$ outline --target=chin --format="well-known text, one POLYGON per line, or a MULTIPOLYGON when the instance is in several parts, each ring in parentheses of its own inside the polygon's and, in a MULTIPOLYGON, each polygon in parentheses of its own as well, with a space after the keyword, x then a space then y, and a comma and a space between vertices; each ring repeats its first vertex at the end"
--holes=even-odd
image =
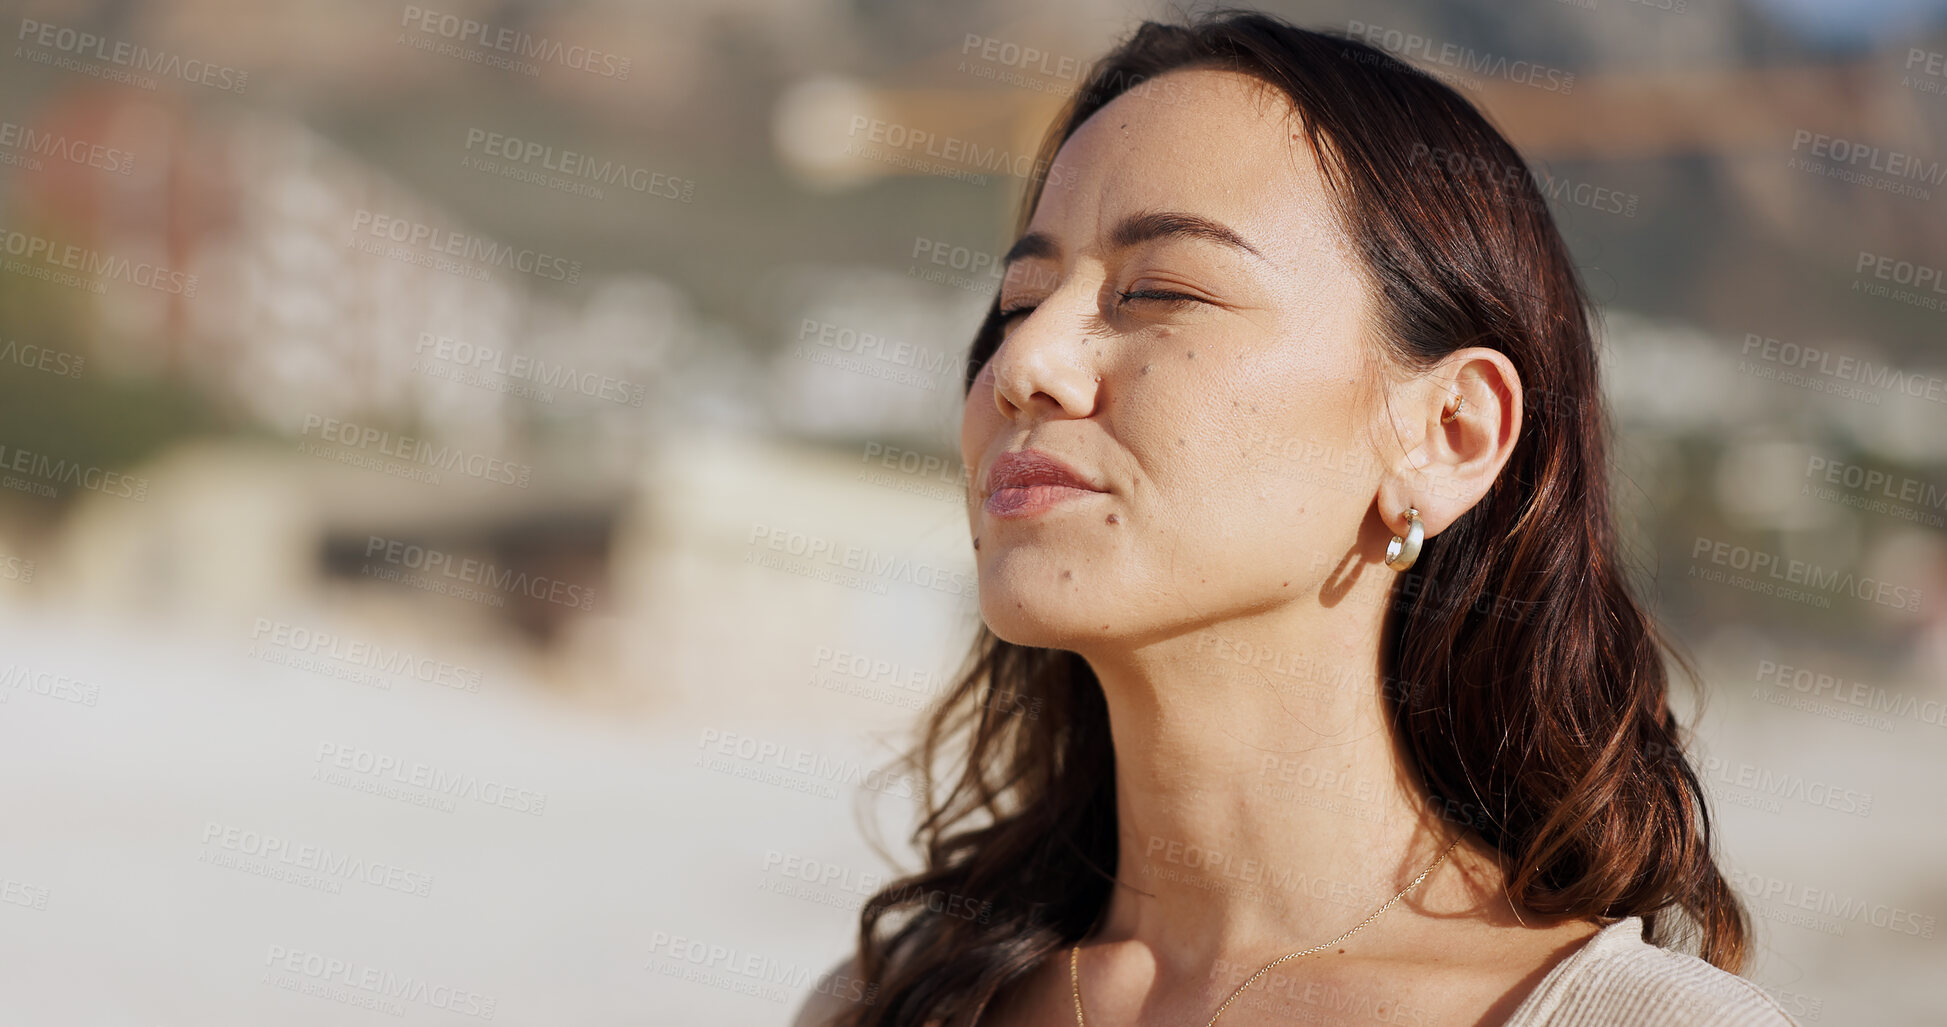
POLYGON ((989 573, 983 574, 979 588, 981 618, 993 633, 1006 642, 1028 647, 1078 650, 1111 634, 1104 628, 1118 619, 1114 612, 1105 608, 1106 596, 1082 596, 1074 581, 1060 583, 1026 580, 1040 575, 989 573))

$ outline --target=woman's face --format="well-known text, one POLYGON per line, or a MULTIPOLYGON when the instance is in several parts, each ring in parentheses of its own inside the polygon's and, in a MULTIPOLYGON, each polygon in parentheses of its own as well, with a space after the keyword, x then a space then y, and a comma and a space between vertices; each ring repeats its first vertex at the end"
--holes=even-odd
POLYGON ((1002 286, 1001 310, 1028 309, 1007 320, 1004 340, 975 380, 962 414, 961 455, 973 474, 970 502, 983 619, 1001 639, 1025 645, 1087 652, 1108 640, 1165 637, 1205 624, 1295 603, 1317 604, 1321 583, 1376 530, 1378 541, 1358 558, 1378 564, 1387 533, 1372 511, 1382 463, 1373 360, 1364 337, 1369 292, 1340 229, 1311 153, 1282 95, 1237 72, 1198 69, 1170 72, 1173 89, 1149 88, 1122 94, 1087 120, 1060 149, 1022 245, 1017 243, 1002 286), (1030 448, 1052 456, 1100 491, 1006 488, 990 501, 988 475, 1001 455, 1030 448))

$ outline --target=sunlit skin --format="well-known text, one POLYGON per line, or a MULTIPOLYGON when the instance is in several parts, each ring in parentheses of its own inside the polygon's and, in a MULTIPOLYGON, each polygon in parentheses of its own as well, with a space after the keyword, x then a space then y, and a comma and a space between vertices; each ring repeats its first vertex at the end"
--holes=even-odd
MULTIPOLYGON (((1399 574, 1384 564, 1386 544, 1416 506, 1429 546, 1486 492, 1511 455, 1520 422, 1520 382, 1509 360, 1491 348, 1463 348, 1423 374, 1385 364, 1372 327, 1373 294, 1286 100, 1249 77, 1221 70, 1178 70, 1178 89, 1126 93, 1093 115, 1062 148, 1028 230, 1048 244, 1010 263, 1001 307, 1020 311, 966 399, 961 436, 983 619, 999 637, 1017 644, 1077 651, 1094 668, 1109 703, 1122 854, 1105 922, 1081 950, 1082 993, 1091 1025, 1203 1025, 1240 980, 1277 956, 1334 938, 1404 886, 1455 836, 1403 772, 1381 712, 1378 650, 1385 592, 1399 574), (984 511, 986 474, 997 456, 1026 446, 1048 452, 1105 488, 1027 518, 1003 519, 984 511), (1192 215, 1234 232, 1251 250, 1202 236, 1170 234, 1118 247, 1114 235, 1126 218, 1163 211, 1192 215), (1217 867, 1197 866, 1191 848, 1221 852, 1217 867), (1459 416, 1441 423, 1456 394, 1466 397, 1459 416)), ((1281 965, 1286 984, 1263 991, 1283 1007, 1233 1003, 1220 1022, 1499 1023, 1552 965, 1597 929, 1588 922, 1553 923, 1510 904, 1491 852, 1468 841, 1411 897, 1333 952, 1281 965)), ((1073 1024, 1066 950, 996 1008, 983 1023, 1073 1024)))

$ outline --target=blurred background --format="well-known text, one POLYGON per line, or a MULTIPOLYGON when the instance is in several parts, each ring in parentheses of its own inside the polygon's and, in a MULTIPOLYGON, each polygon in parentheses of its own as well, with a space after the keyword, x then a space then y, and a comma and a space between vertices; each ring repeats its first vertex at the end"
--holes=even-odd
MULTIPOLYGON (((912 782, 883 768, 965 655, 977 618, 957 448, 960 361, 988 299, 1037 141, 1092 59, 1163 5, 1102 0, 1063 3, 720 0, 713 3, 5 2, 0 73, 0 855, 0 1020, 38 1024, 782 1024, 852 942, 858 905, 911 857, 912 782)), ((1303 26, 1350 31, 1448 79, 1485 110, 1530 158, 1601 307, 1606 384, 1622 434, 1616 474, 1631 553, 1658 613, 1699 661, 1697 758, 1722 826, 1722 855, 1759 931, 1753 977, 1803 1023, 1945 1023, 1947 663, 1947 4, 1937 0, 1558 0, 1319 2, 1267 5, 1303 26)))

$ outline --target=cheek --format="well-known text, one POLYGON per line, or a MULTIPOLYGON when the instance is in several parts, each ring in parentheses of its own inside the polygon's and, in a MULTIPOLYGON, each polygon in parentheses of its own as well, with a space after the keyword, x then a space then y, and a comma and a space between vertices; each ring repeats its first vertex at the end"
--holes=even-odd
POLYGON ((991 392, 991 378, 977 382, 963 405, 959 434, 961 473, 960 487, 967 499, 970 518, 975 514, 972 505, 979 493, 981 465, 995 441, 1006 429, 1007 421, 994 404, 991 392))
POLYGON ((963 464, 969 475, 977 471, 979 462, 988 442, 993 438, 997 425, 998 413, 982 391, 980 384, 976 383, 975 388, 963 404, 959 435, 959 443, 963 464))
POLYGON ((1140 456, 1155 499, 1149 512, 1157 526, 1182 533, 1183 544, 1205 549, 1199 562, 1220 563, 1261 559, 1275 549, 1284 565, 1306 546, 1328 547, 1324 539, 1361 520, 1376 480, 1376 468, 1362 435, 1363 416, 1345 371, 1326 367, 1316 353, 1221 354, 1211 346, 1188 358, 1186 345, 1149 361, 1150 373, 1136 376, 1119 432, 1140 456))

